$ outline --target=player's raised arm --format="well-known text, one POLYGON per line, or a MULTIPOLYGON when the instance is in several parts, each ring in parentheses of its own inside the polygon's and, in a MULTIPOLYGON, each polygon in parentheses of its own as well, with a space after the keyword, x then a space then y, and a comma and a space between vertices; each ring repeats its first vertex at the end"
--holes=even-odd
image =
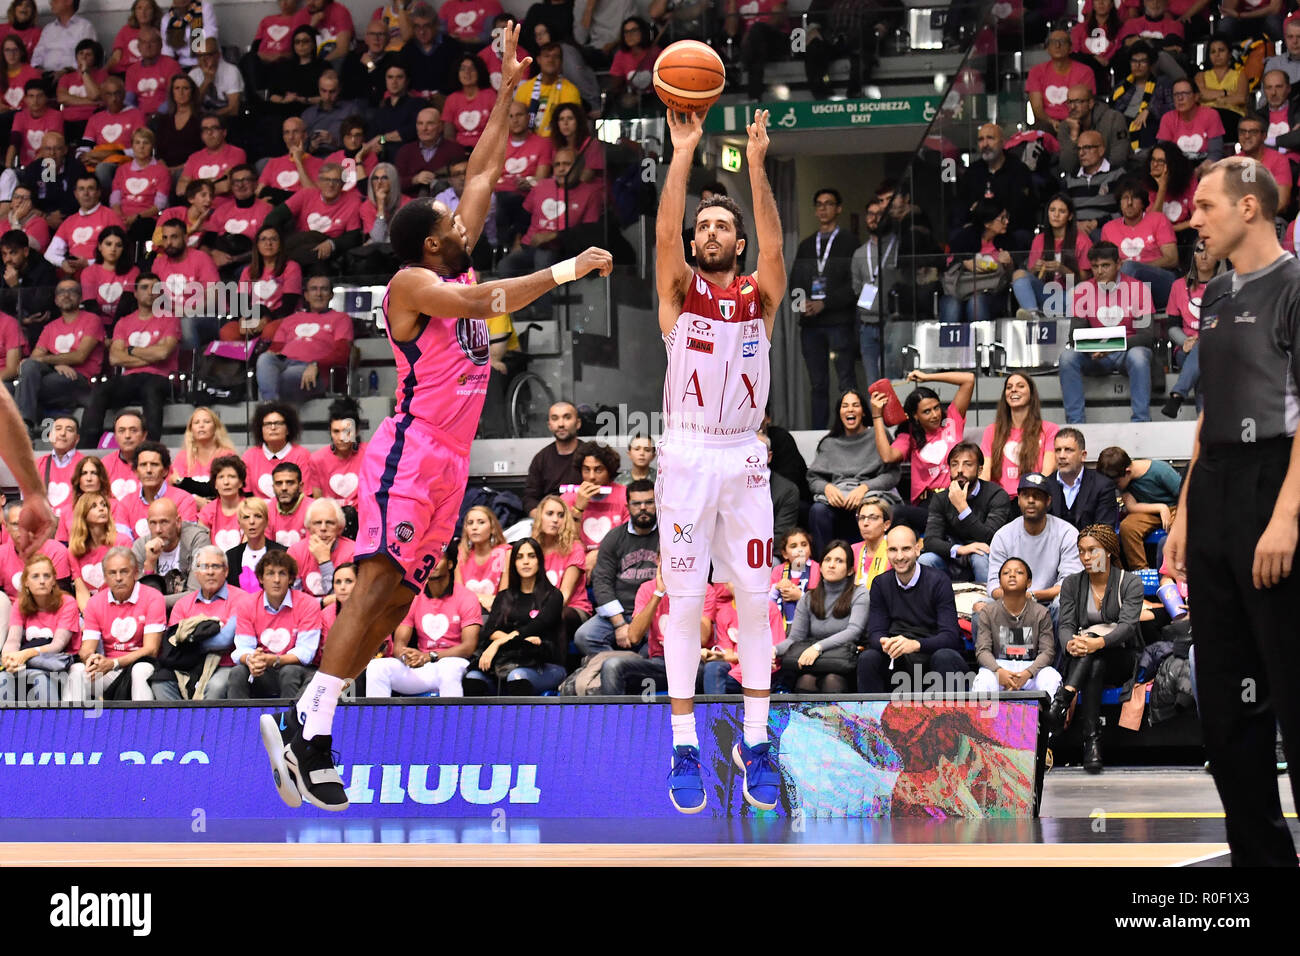
POLYGON ((758 252, 756 275, 767 336, 771 337, 777 309, 785 293, 787 280, 783 254, 784 239, 779 214, 772 190, 765 171, 765 157, 770 142, 767 132, 769 114, 768 110, 757 110, 748 128, 747 158, 753 199, 755 230, 758 252))
POLYGON ((429 270, 405 270, 397 274, 391 282, 389 295, 396 307, 417 314, 486 318, 521 309, 551 290, 594 272, 607 277, 613 270, 612 254, 605 250, 592 247, 577 256, 526 276, 495 280, 473 285, 443 282, 429 270))
POLYGON ((26 426, 13 400, 7 391, 0 390, 0 458, 8 465, 23 498, 23 503, 15 545, 20 557, 25 558, 36 551, 54 532, 56 522, 46 498, 44 486, 38 473, 26 426))
POLYGON ((686 262, 682 240, 682 226, 685 214, 686 189, 694 154, 703 133, 703 115, 688 114, 681 119, 674 111, 668 111, 667 120, 674 149, 664 185, 660 192, 656 224, 656 282, 660 305, 659 316, 661 331, 667 336, 677 319, 680 306, 691 278, 691 270, 686 262))
POLYGON ((518 86, 532 62, 531 56, 517 62, 516 51, 520 25, 510 20, 501 34, 503 40, 501 82, 497 97, 483 132, 468 161, 465 186, 456 213, 464 228, 467 239, 466 250, 471 251, 477 242, 489 212, 492 193, 503 172, 508 136, 508 111, 518 86))

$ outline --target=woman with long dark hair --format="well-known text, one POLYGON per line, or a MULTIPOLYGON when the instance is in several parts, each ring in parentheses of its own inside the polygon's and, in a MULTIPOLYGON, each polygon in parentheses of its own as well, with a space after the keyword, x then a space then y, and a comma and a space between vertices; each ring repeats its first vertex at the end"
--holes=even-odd
MULTIPOLYGON (((1199 333, 1202 299, 1208 280, 1226 270, 1226 262, 1217 259, 1208 251, 1204 239, 1198 239, 1194 247, 1192 263, 1185 278, 1175 284, 1171 290, 1167 311, 1169 320, 1168 337, 1174 348, 1173 358, 1175 367, 1181 366, 1179 377, 1161 411, 1164 416, 1175 419, 1183 403, 1199 381, 1199 333)), ((1197 389, 1196 405, 1199 411, 1203 404, 1201 395, 1197 389)))
POLYGON ((1078 698, 1074 719, 1079 723, 1083 742, 1083 766, 1091 774, 1103 770, 1098 719, 1103 687, 1133 681, 1137 650, 1141 647, 1140 619, 1143 608, 1143 583, 1138 575, 1124 572, 1119 538, 1112 527, 1094 524, 1079 531, 1077 547, 1084 569, 1063 579, 1060 592, 1059 640, 1066 653, 1062 685, 1054 695, 1049 712, 1049 722, 1058 733, 1064 728, 1071 705, 1078 698))
MULTIPOLYGON (((111 511, 115 511, 116 501, 111 493, 111 483, 106 467, 98 456, 91 455, 83 458, 74 466, 70 481, 72 488, 72 497, 70 506, 61 508, 59 524, 55 534, 55 540, 66 544, 70 539, 72 519, 76 504, 83 495, 89 493, 100 493, 107 497, 111 511)), ((124 524, 114 525, 121 531, 129 536, 129 526, 124 524)))
POLYGON ((898 465, 884 462, 878 452, 872 430, 868 424, 870 413, 862 396, 855 388, 843 393, 838 406, 838 413, 827 435, 819 441, 814 461, 809 467, 808 482, 814 498, 808 519, 816 556, 820 555, 832 539, 841 538, 852 541, 858 540, 855 516, 859 504, 869 496, 885 497, 894 508, 902 501, 896 490, 901 471, 898 465))
POLYGON ((106 327, 122 315, 127 315, 136 310, 134 289, 140 270, 133 264, 130 246, 124 229, 115 225, 103 228, 98 237, 93 262, 83 269, 80 276, 83 298, 82 309, 102 315, 106 327))
POLYGON ((1110 90, 1110 67, 1112 58, 1119 48, 1118 34, 1122 23, 1114 0, 1094 0, 1082 21, 1074 25, 1070 33, 1071 40, 1072 58, 1092 69, 1098 93, 1103 95, 1110 90))
POLYGON ((954 292, 945 292, 940 301, 940 321, 949 324, 987 320, 998 314, 997 298, 1010 283, 1014 268, 1008 231, 1009 217, 1007 209, 993 199, 980 199, 972 210, 967 223, 952 239, 945 272, 945 286, 953 288, 954 292))
POLYGON ((240 294, 257 303, 261 311, 262 322, 257 331, 261 331, 268 319, 282 318, 297 310, 302 294, 303 280, 301 267, 288 257, 279 230, 272 226, 263 226, 257 233, 251 253, 250 263, 240 271, 240 294))
POLYGON ((854 690, 857 665, 857 644, 865 632, 868 609, 868 592, 854 584, 852 547, 849 543, 837 539, 828 545, 822 559, 820 581, 800 598, 786 639, 776 646, 776 654, 781 663, 785 684, 792 685, 795 693, 843 694, 854 690))
POLYGON ((462 680, 467 696, 480 696, 499 687, 508 696, 525 696, 557 688, 565 675, 565 668, 559 663, 564 630, 561 617, 562 596, 543 571, 541 544, 530 536, 514 543, 508 564, 506 588, 498 594, 483 626, 475 656, 471 660, 472 669, 462 680))
POLYGON ((908 459, 910 469, 910 504, 899 504, 894 510, 895 520, 917 530, 918 535, 924 534, 930 496, 949 485, 948 452, 963 439, 966 416, 974 390, 976 376, 971 372, 927 373, 915 370, 908 373, 907 379, 915 383, 940 382, 958 386, 958 391, 945 412, 937 391, 919 383, 904 401, 903 410, 907 417, 891 444, 882 417, 890 396, 884 392, 871 392, 874 436, 877 452, 887 465, 908 459))
POLYGON ((37 8, 35 0, 12 0, 8 7, 5 21, 0 26, 0 39, 13 34, 23 42, 28 58, 33 53, 40 37, 41 28, 37 21, 37 8))
POLYGON ((651 92, 653 66, 662 49, 654 41, 654 35, 648 23, 640 17, 632 16, 624 20, 621 26, 620 39, 610 67, 609 76, 609 96, 617 99, 619 108, 625 110, 634 109, 642 98, 651 92))
POLYGON ((317 57, 318 38, 316 30, 305 24, 294 29, 291 42, 292 56, 276 64, 272 72, 273 77, 272 90, 267 99, 280 119, 300 115, 308 106, 318 104, 320 100, 318 86, 319 76, 329 68, 329 64, 317 57))
POLYGON ((1055 471, 1054 439, 1060 426, 1043 418, 1041 404, 1036 384, 1030 376, 1016 372, 1007 376, 996 410, 994 422, 985 428, 980 443, 986 459, 979 479, 996 481, 1015 500, 1021 475, 1032 473, 1050 474, 1055 471))
POLYGON ((575 155, 574 168, 579 183, 591 182, 604 177, 605 164, 603 144, 592 134, 585 112, 576 104, 562 104, 556 108, 553 120, 553 144, 555 150, 566 148, 572 149, 575 155))
POLYGON ((1148 154, 1143 172, 1150 197, 1149 208, 1163 212, 1170 222, 1176 237, 1195 236, 1195 231, 1189 231, 1195 191, 1199 182, 1194 166, 1174 143, 1162 140, 1156 142, 1148 154))
POLYGON ((1057 193, 1046 203, 1040 229, 1032 241, 1026 267, 1013 272, 1012 287, 1019 307, 1017 319, 1035 320, 1038 312, 1052 301, 1059 307, 1051 312, 1054 318, 1066 315, 1066 290, 1071 279, 1078 282, 1091 276, 1091 268, 1087 255, 1092 246, 1087 234, 1078 229, 1074 202, 1066 193, 1057 193), (1050 282, 1053 294, 1048 296, 1050 282))
POLYGON ((203 147, 201 132, 201 119, 198 108, 198 87, 187 73, 182 72, 172 76, 168 82, 168 110, 153 117, 150 124, 156 136, 155 155, 165 164, 174 176, 180 171, 189 157, 203 147))
POLYGON ((452 76, 453 84, 459 87, 447 97, 442 113, 452 137, 467 150, 472 150, 481 136, 496 98, 490 82, 486 65, 477 55, 466 52, 458 57, 452 76))

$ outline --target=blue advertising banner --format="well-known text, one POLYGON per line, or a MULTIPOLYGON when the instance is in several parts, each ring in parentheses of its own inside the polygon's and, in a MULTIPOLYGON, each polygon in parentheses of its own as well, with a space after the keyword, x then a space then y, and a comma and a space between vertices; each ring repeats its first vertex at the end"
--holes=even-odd
MULTIPOLYGON (((429 702, 347 705, 337 713, 335 739, 345 751, 341 770, 354 810, 367 817, 471 818, 500 807, 527 818, 667 817, 676 815, 665 796, 671 739, 668 707, 658 702, 578 703, 556 702, 429 702)), ((1025 817, 1033 815, 1039 707, 1036 699, 914 703, 892 700, 772 700, 770 730, 780 746, 785 798, 775 814, 815 817, 1025 817)), ((328 815, 307 806, 292 812, 276 798, 256 726, 260 707, 201 705, 8 710, 0 711, 0 817, 188 818, 198 809, 211 819, 238 819, 328 815)), ((711 816, 755 814, 745 803, 730 748, 741 738, 741 704, 715 701, 696 707, 711 816)))

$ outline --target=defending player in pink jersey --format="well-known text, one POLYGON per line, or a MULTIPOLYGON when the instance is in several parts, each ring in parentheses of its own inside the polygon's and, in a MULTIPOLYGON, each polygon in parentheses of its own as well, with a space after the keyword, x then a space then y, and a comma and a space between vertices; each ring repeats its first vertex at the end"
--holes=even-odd
POLYGON ((279 795, 292 808, 306 801, 321 809, 339 811, 349 805, 332 753, 332 716, 345 683, 359 676, 387 635, 399 625, 448 545, 458 516, 467 477, 469 453, 487 391, 489 342, 486 318, 522 308, 559 286, 595 271, 607 277, 614 266, 610 253, 596 248, 528 276, 476 285, 468 256, 482 232, 494 185, 504 168, 508 106, 532 59, 516 60, 518 25, 506 28, 501 88, 483 133, 470 159, 457 213, 425 197, 400 208, 390 227, 390 243, 404 268, 390 281, 384 303, 386 326, 395 354, 397 372, 396 413, 376 429, 362 465, 356 549, 357 583, 331 630, 318 673, 309 681, 295 707, 277 716, 263 715, 260 726, 279 795))
POLYGON ((669 786, 671 803, 682 813, 698 813, 706 804, 693 706, 700 645, 699 634, 711 560, 720 578, 732 583, 740 634, 737 643, 744 697, 743 738, 731 755, 744 774, 744 797, 756 808, 775 809, 781 789, 775 750, 767 736, 772 654, 768 606, 773 540, 767 447, 758 439, 770 383, 769 350, 775 315, 786 288, 782 230, 775 201, 765 173, 768 111, 757 110, 749 127, 747 152, 759 251, 756 273, 737 275, 737 261, 747 242, 742 210, 726 196, 702 201, 696 209, 692 248, 699 266, 694 272, 684 259, 680 230, 685 211, 686 184, 703 128, 703 116, 667 114, 674 152, 659 206, 656 231, 659 322, 669 357, 664 390, 665 432, 660 443, 656 494, 661 534, 661 571, 671 602, 664 652, 671 709, 673 749, 669 786))

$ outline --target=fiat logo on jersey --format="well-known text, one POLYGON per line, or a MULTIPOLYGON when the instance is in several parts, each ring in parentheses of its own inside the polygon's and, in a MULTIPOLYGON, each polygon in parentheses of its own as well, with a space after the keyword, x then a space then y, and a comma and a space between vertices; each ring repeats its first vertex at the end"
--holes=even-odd
POLYGON ((718 305, 724 320, 729 321, 733 318, 736 310, 736 302, 733 300, 719 300, 718 305))
POLYGON ((489 357, 489 336, 486 321, 481 319, 460 318, 457 322, 456 329, 457 341, 465 355, 476 365, 481 366, 487 364, 489 357))

